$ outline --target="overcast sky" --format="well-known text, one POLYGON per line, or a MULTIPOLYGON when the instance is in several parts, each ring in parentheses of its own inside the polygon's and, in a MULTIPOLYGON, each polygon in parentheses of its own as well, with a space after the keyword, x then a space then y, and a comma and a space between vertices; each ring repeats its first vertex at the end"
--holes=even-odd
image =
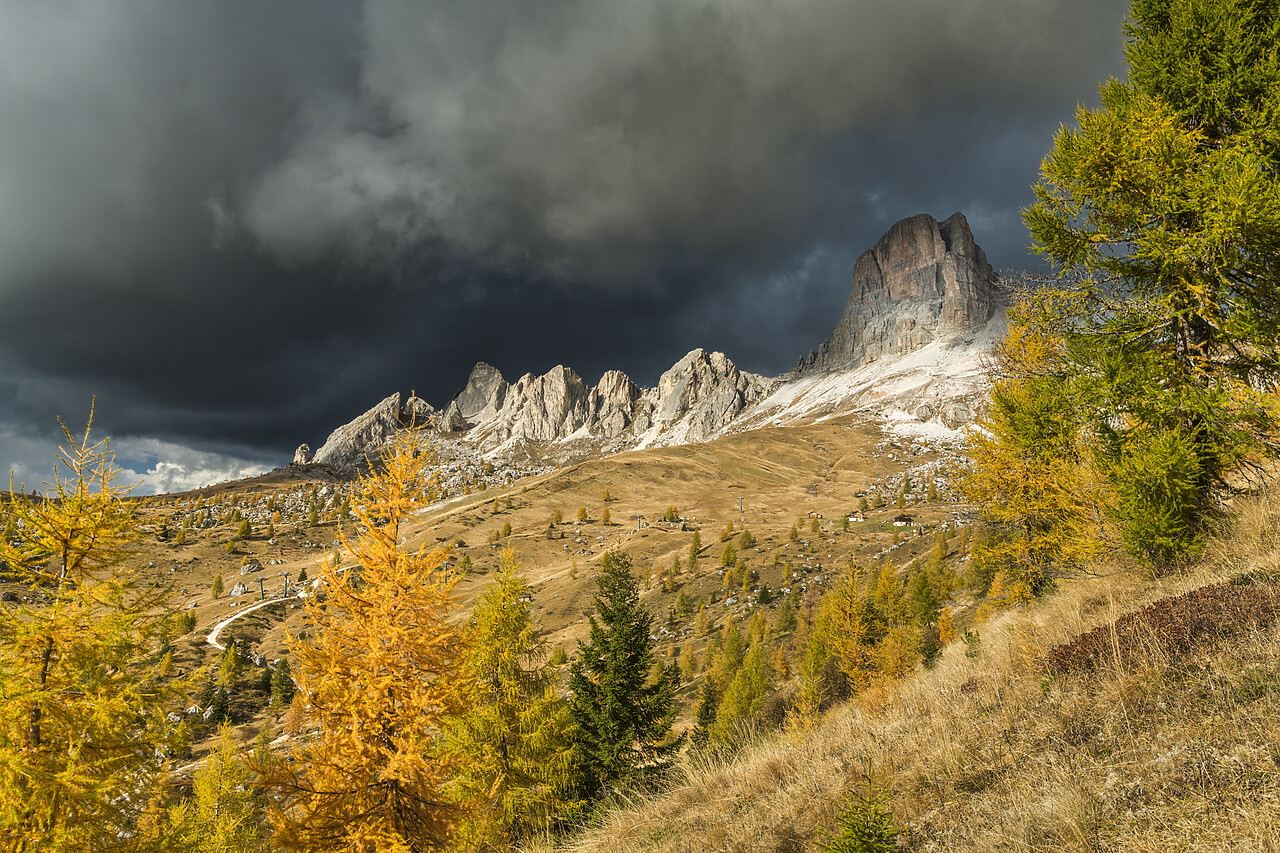
POLYGON ((645 386, 692 347, 722 350, 745 369, 777 375, 826 338, 847 300, 853 260, 899 218, 923 211, 942 219, 959 209, 998 270, 1031 265, 1019 216, 1056 128, 1096 101, 1098 82, 1123 73, 1121 28, 1127 4, 1113 0, 485 0, 122 2, 0 0, 0 466, 31 487, 49 475, 58 416, 80 427, 96 394, 98 424, 148 492, 178 489, 285 464, 302 441, 318 447, 329 431, 398 389, 444 406, 481 359, 513 378, 566 363, 590 382, 617 367, 645 386))

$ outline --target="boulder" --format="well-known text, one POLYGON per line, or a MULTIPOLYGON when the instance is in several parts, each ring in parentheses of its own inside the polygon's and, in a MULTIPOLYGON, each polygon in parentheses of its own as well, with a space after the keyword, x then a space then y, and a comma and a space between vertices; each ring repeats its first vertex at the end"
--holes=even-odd
POLYGON ((293 460, 293 464, 298 465, 306 465, 311 463, 313 459, 313 454, 311 448, 305 443, 299 446, 295 451, 293 460))

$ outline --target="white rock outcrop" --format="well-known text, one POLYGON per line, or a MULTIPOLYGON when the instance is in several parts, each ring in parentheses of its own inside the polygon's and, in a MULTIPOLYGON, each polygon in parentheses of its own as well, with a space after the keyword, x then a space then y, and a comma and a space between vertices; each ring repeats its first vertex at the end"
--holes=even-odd
POLYGON ((586 385, 576 372, 560 364, 541 376, 527 374, 510 386, 490 365, 478 364, 465 391, 445 411, 446 422, 454 411, 469 424, 463 428, 455 418, 451 429, 467 429, 464 440, 484 451, 571 441, 610 442, 612 449, 702 441, 723 428, 745 408, 768 394, 777 381, 739 370, 724 354, 694 349, 662 375, 656 388, 642 389, 621 371, 607 371, 593 388, 586 385))
POLYGON ((412 426, 428 428, 434 425, 435 409, 419 397, 412 396, 401 406, 401 394, 395 392, 358 417, 333 431, 311 460, 311 464, 326 465, 341 473, 349 473, 364 465, 376 454, 377 450, 401 428, 412 426))
MULTIPOLYGON (((542 375, 525 374, 512 385, 495 366, 480 362, 472 370, 462 391, 439 413, 414 396, 401 406, 399 393, 391 395, 352 422, 335 430, 311 461, 347 473, 358 467, 403 425, 430 423, 440 435, 493 458, 504 456, 559 461, 628 449, 700 442, 732 431, 813 420, 858 411, 892 425, 910 422, 951 436, 972 420, 986 386, 981 359, 1003 332, 1004 315, 995 274, 960 212, 941 222, 924 213, 895 223, 854 265, 852 289, 845 309, 827 341, 801 361, 789 376, 773 379, 743 371, 722 353, 693 349, 662 375, 654 388, 641 388, 621 371, 609 370, 591 387, 571 368, 559 364, 542 375)), ((295 455, 295 463, 307 456, 305 444, 295 455)))

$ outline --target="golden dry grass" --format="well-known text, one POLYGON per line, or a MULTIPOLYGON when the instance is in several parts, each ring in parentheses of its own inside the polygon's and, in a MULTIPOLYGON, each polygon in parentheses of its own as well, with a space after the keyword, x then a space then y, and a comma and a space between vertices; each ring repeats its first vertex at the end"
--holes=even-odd
POLYGON ((963 644, 953 644, 935 669, 867 692, 857 701, 828 712, 808 730, 769 737, 725 762, 686 760, 676 787, 607 814, 597 825, 561 845, 571 851, 795 851, 813 849, 815 827, 832 827, 842 794, 869 768, 891 788, 894 817, 906 830, 902 840, 907 850, 1066 851, 1280 851, 1280 629, 1275 624, 1199 647, 1189 656, 1171 656, 1155 636, 1136 660, 1108 662, 1093 674, 1049 678, 1040 665, 1048 648, 1151 602, 1246 572, 1280 567, 1280 503, 1265 497, 1241 502, 1235 532, 1213 543, 1198 566, 1176 577, 1152 580, 1127 570, 1065 583, 1058 594, 1026 611, 1002 613, 981 626, 982 652, 975 660, 965 656, 963 644))

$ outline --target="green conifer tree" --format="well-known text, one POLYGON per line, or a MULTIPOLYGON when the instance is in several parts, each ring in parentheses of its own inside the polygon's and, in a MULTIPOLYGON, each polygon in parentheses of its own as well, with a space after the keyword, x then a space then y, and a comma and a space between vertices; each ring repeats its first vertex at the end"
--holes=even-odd
POLYGON ((654 684, 647 681, 654 658, 651 634, 652 616, 640 605, 637 583, 630 570, 631 558, 623 552, 606 552, 597 581, 596 613, 589 617, 589 640, 581 645, 570 669, 570 714, 578 731, 577 740, 581 755, 580 789, 585 796, 597 797, 606 786, 644 772, 655 772, 666 765, 683 738, 672 738, 670 731, 677 711, 675 696, 679 675, 672 667, 654 684))
POLYGON ((288 705, 292 700, 295 688, 290 669, 290 665, 287 657, 280 659, 271 677, 271 704, 278 711, 288 705))
POLYGON ((217 745, 194 772, 192 797, 169 809, 168 816, 169 826, 165 834, 164 849, 178 853, 253 853, 267 849, 259 805, 255 800, 251 774, 228 725, 219 726, 217 745))
POLYGON ((722 742, 730 742, 736 726, 741 721, 748 721, 759 713, 765 700, 772 692, 776 676, 767 641, 756 641, 748 650, 740 666, 724 691, 717 710, 715 722, 711 728, 711 739, 722 742))
POLYGON ((1128 78, 1102 84, 1100 109, 1079 109, 1074 124, 1059 131, 1036 188, 1037 203, 1023 216, 1037 248, 1066 273, 1053 290, 1036 295, 1037 319, 1063 338, 1062 366, 1053 375, 1070 386, 1096 465, 1114 492, 1106 504, 1130 553, 1159 570, 1195 552, 1215 519, 1228 476, 1254 451, 1277 452, 1277 413, 1265 397, 1280 378, 1280 57, 1280 6, 1248 0, 1134 0, 1126 27, 1128 78))
POLYGON ((709 679, 705 679, 699 691, 699 700, 695 715, 695 724, 691 734, 691 741, 694 747, 701 748, 709 742, 711 728, 715 721, 717 708, 717 695, 713 682, 709 679))
POLYGON ((574 780, 573 732, 566 703, 555 694, 556 671, 547 656, 547 647, 524 600, 530 590, 512 549, 504 548, 496 576, 480 595, 473 609, 467 635, 468 654, 465 667, 471 689, 468 711, 449 723, 445 747, 458 755, 458 770, 451 783, 452 795, 470 808, 455 840, 461 847, 483 849, 504 848, 545 832, 572 814, 580 804, 568 793, 574 780))

